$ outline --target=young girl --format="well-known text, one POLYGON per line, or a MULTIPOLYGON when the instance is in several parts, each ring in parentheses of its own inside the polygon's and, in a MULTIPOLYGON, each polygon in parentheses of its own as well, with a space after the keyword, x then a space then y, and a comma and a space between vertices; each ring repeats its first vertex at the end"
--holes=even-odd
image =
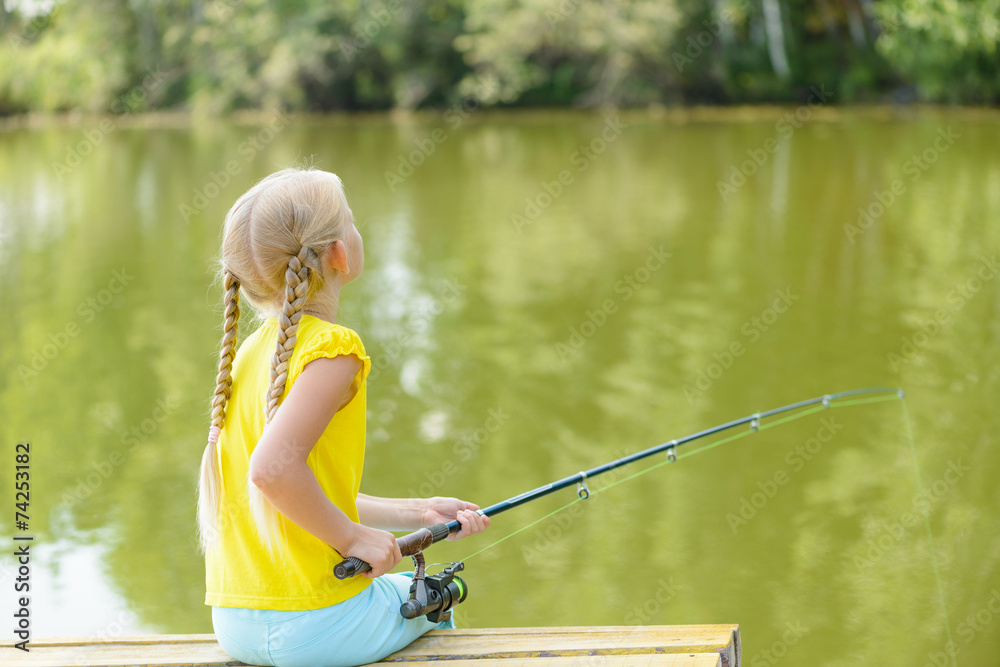
POLYGON ((365 443, 366 380, 371 364, 357 332, 335 323, 340 289, 360 275, 364 264, 363 245, 338 177, 324 171, 287 169, 265 178, 237 200, 225 219, 221 264, 225 293, 224 329, 209 439, 202 461, 198 506, 199 532, 206 559, 207 583, 206 604, 213 606, 213 625, 220 645, 232 658, 255 665, 294 666, 356 665, 381 659, 434 627, 454 627, 452 622, 435 625, 423 617, 406 621, 398 609, 408 597, 410 577, 386 573, 402 559, 391 530, 410 530, 457 518, 462 528, 450 540, 480 532, 490 524, 474 504, 453 498, 389 499, 359 494, 365 443), (240 291, 261 314, 272 316, 236 350, 240 291), (333 576, 334 565, 353 555, 372 565, 368 575, 340 581, 333 576))

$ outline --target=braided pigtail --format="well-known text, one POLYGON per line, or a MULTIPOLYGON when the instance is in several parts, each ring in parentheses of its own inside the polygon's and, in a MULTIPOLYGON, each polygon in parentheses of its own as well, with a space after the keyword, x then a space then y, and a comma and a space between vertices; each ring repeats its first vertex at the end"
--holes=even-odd
MULTIPOLYGON (((311 248, 303 247, 288 263, 285 274, 285 298, 279 318, 276 351, 272 358, 269 387, 266 396, 266 409, 265 426, 272 421, 278 409, 281 398, 284 393, 289 369, 289 361, 296 341, 298 328, 310 283, 310 259, 314 264, 319 258, 311 248)), ((248 479, 248 487, 251 513, 260 536, 273 555, 276 544, 276 537, 282 529, 277 510, 248 479)))
POLYGON ((303 247, 298 254, 289 261, 286 273, 285 300, 280 315, 276 351, 272 359, 272 366, 270 374, 271 381, 268 394, 266 422, 270 422, 275 415, 285 389, 288 372, 288 361, 292 353, 296 338, 298 327, 309 286, 309 278, 310 270, 307 263, 311 249, 303 247))
POLYGON ((203 552, 207 553, 215 542, 218 531, 217 521, 221 492, 221 476, 217 463, 217 440, 223 426, 226 404, 231 395, 232 385, 232 367, 235 356, 239 315, 239 282, 227 268, 224 272, 224 329, 221 346, 216 387, 212 403, 212 421, 207 444, 201 464, 201 471, 198 489, 198 519, 200 543, 203 552))

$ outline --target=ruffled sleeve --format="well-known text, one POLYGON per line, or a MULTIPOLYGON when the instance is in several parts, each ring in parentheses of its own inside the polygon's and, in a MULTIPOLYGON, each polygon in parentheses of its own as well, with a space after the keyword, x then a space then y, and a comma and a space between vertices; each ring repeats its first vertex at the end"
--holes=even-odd
POLYGON ((307 364, 312 361, 319 358, 332 358, 344 355, 354 355, 362 362, 363 368, 355 379, 355 383, 360 387, 369 374, 371 366, 371 361, 358 334, 351 329, 338 325, 331 324, 319 331, 313 332, 303 344, 290 370, 290 378, 297 378, 307 364))

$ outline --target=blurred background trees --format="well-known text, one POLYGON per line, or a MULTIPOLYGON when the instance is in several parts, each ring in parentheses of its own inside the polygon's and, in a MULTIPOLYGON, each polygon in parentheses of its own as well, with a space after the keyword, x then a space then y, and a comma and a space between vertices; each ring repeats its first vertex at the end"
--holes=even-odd
POLYGON ((578 106, 761 102, 792 102, 806 98, 810 86, 826 86, 837 102, 921 101, 990 104, 1000 99, 997 45, 1000 34, 1000 2, 993 0, 361 0, 333 3, 320 0, 64 0, 60 1, 0 0, 0 113, 80 110, 113 112, 160 109, 188 109, 216 114, 241 109, 331 110, 442 107, 473 97, 479 104, 506 106, 578 106))

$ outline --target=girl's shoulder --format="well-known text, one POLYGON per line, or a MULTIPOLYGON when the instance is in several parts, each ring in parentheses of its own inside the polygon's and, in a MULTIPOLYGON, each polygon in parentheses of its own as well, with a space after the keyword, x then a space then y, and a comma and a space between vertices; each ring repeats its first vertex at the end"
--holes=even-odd
MULTIPOLYGON (((300 320, 296 335, 298 342, 318 338, 323 338, 327 340, 338 339, 350 340, 362 344, 361 336, 354 330, 341 324, 332 323, 304 312, 300 320)), ((266 341, 276 335, 279 326, 277 317, 270 317, 263 320, 259 326, 248 337, 247 342, 263 337, 266 341)))
POLYGON ((300 321, 297 333, 295 370, 301 370, 309 362, 321 357, 334 357, 342 355, 353 355, 363 362, 366 376, 370 365, 370 361, 362 341, 358 333, 352 329, 339 324, 331 323, 311 315, 305 314, 300 321))
POLYGON ((360 336, 355 330, 340 324, 332 323, 309 314, 303 314, 299 324, 297 335, 299 340, 320 338, 327 341, 339 341, 355 343, 363 348, 363 344, 360 336))

